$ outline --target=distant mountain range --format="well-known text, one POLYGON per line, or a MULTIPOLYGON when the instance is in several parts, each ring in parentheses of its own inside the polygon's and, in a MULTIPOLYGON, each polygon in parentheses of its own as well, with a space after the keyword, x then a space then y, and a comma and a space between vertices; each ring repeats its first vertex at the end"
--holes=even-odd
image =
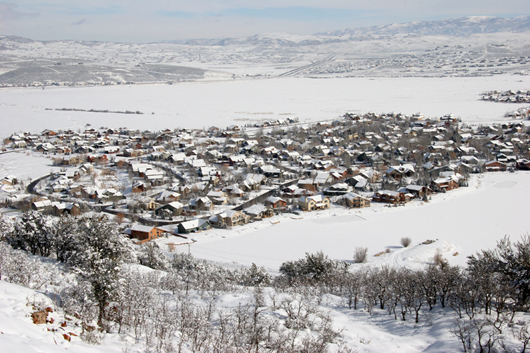
MULTIPOLYGON (((280 35, 257 35, 243 38, 199 39, 185 41, 184 44, 195 45, 217 46, 240 45, 263 45, 289 47, 294 47, 335 43, 351 39, 357 40, 362 39, 372 39, 379 36, 388 36, 402 34, 431 35, 443 35, 465 37, 473 34, 509 32, 517 33, 530 31, 530 16, 520 16, 513 18, 506 18, 483 16, 473 16, 437 21, 418 21, 399 24, 397 23, 387 25, 338 30, 318 33, 313 36, 299 41, 293 40, 286 34, 284 38, 280 35)), ((181 41, 174 41, 174 43, 184 43, 181 41)))
MULTIPOLYGON (((402 34, 431 35, 443 35, 465 37, 474 34, 507 32, 518 33, 530 31, 530 16, 520 16, 512 18, 505 18, 485 16, 472 16, 436 21, 419 21, 404 23, 397 23, 386 25, 338 30, 318 33, 314 35, 300 36, 294 36, 287 34, 261 34, 248 37, 205 39, 177 40, 163 42, 168 43, 207 46, 255 45, 263 46, 294 47, 318 45, 351 40, 374 39, 379 36, 388 36, 402 34)), ((16 36, 0 36, 0 49, 3 42, 20 43, 30 43, 34 40, 16 36)), ((96 44, 97 42, 83 41, 83 45, 96 44)))
POLYGON ((485 17, 469 17, 437 21, 425 21, 333 31, 308 35, 298 35, 283 33, 266 33, 246 37, 207 39, 150 43, 126 43, 68 40, 39 41, 16 36, 0 36, 0 86, 28 85, 114 84, 194 81, 199 80, 219 80, 255 77, 322 76, 358 77, 363 76, 480 76, 507 73, 526 75, 530 72, 530 16, 511 18, 485 17))
POLYGON ((483 16, 473 16, 437 21, 419 21, 400 24, 394 24, 353 29, 348 29, 318 33, 319 35, 334 36, 376 35, 414 34, 423 35, 439 35, 462 36, 468 36, 474 34, 484 33, 515 32, 513 33, 530 31, 530 16, 521 16, 513 18, 506 18, 483 16))

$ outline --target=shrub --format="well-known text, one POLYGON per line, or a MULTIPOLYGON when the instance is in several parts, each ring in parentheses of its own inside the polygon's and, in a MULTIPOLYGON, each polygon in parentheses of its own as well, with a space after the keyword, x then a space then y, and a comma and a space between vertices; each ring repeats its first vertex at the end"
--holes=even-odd
POLYGON ((412 241, 410 237, 405 237, 401 238, 401 242, 400 240, 402 246, 406 248, 407 247, 411 244, 412 241))
POLYGON ((442 267, 446 265, 447 265, 447 261, 443 256, 440 250, 438 248, 435 254, 434 253, 433 261, 436 266, 442 267))
POLYGON ((329 258, 321 252, 319 252, 312 254, 306 253, 306 258, 293 261, 284 262, 280 268, 280 272, 284 278, 286 278, 291 284, 294 281, 312 281, 316 282, 325 281, 332 276, 339 269, 343 269, 346 265, 342 262, 333 260, 329 258))
POLYGON ((362 263, 366 262, 367 256, 368 248, 364 247, 358 247, 355 249, 354 258, 354 262, 357 263, 362 263))

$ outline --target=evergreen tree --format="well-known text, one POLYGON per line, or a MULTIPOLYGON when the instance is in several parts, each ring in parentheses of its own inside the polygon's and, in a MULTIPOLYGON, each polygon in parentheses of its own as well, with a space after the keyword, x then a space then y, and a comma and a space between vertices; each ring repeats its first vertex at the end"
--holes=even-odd
POLYGON ((50 216, 45 216, 36 211, 27 211, 22 214, 20 220, 16 221, 12 231, 6 234, 6 239, 13 248, 29 251, 32 255, 48 256, 51 254, 55 246, 55 236, 51 222, 50 216))
POLYGON ((78 276, 78 280, 87 282, 91 285, 93 297, 99 308, 98 319, 99 324, 104 328, 105 306, 112 301, 120 300, 122 273, 122 265, 136 260, 134 248, 130 240, 117 232, 117 225, 106 216, 96 215, 80 219, 76 242, 76 251, 74 256, 69 257, 69 265, 73 267, 78 276))
POLYGON ((67 215, 61 217, 55 226, 55 252, 57 260, 64 263, 68 262, 69 258, 74 255, 77 249, 76 244, 76 240, 78 229, 77 218, 67 215))

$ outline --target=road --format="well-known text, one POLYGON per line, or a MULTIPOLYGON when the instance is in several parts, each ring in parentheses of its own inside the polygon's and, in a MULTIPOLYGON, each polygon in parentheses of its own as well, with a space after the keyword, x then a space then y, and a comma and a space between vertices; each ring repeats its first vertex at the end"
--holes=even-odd
POLYGON ((317 61, 308 65, 303 66, 286 72, 279 75, 277 76, 280 77, 287 77, 296 75, 305 70, 309 68, 321 65, 327 62, 333 61, 337 56, 336 54, 333 54, 319 61, 317 61))

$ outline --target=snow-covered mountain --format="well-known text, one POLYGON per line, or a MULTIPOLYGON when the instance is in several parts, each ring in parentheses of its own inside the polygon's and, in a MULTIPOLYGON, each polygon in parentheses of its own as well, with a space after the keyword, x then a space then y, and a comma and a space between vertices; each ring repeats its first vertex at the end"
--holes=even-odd
POLYGON ((513 18, 506 18, 483 16, 472 16, 436 21, 418 21, 400 24, 396 23, 387 25, 368 27, 349 29, 320 33, 321 35, 334 36, 377 35, 411 34, 426 35, 468 36, 472 34, 487 33, 496 33, 503 32, 518 33, 530 31, 530 16, 521 16, 513 18))
POLYGON ((434 77, 453 76, 488 76, 501 73, 524 74, 530 70, 530 16, 511 18, 485 17, 469 17, 439 21, 419 22, 334 31, 312 35, 297 35, 281 33, 258 34, 250 37, 203 39, 140 44, 87 41, 40 41, 14 36, 0 36, 0 85, 56 85, 150 83, 228 79, 297 76, 369 77, 422 76, 434 77))

